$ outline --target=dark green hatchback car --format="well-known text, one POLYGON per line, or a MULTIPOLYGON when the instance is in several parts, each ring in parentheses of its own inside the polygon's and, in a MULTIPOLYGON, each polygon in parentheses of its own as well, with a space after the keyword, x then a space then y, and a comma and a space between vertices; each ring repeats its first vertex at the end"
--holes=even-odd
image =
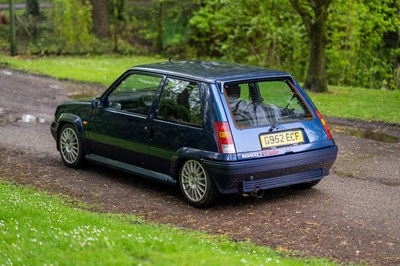
POLYGON ((78 168, 86 161, 91 161, 169 184, 179 186, 186 201, 195 207, 204 207, 216 202, 219 194, 240 193, 262 198, 264 190, 286 186, 309 188, 317 184, 329 171, 336 158, 338 150, 326 123, 308 96, 292 76, 285 72, 270 70, 258 67, 206 61, 181 61, 138 66, 128 69, 99 97, 91 100, 71 101, 58 105, 51 128, 63 161, 69 167, 78 168))

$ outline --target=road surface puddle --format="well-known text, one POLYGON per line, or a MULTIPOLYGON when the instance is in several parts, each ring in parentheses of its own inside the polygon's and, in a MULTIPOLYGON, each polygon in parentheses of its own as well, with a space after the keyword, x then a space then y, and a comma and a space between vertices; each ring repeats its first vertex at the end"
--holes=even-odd
POLYGON ((18 122, 33 123, 44 123, 45 121, 45 119, 28 114, 23 114, 25 115, 21 115, 23 116, 18 118, 18 122))
POLYGON ((87 93, 69 93, 68 96, 70 99, 74 99, 78 100, 94 98, 95 96, 93 94, 87 93))
POLYGON ((0 108, 0 124, 8 124, 17 122, 30 123, 44 123, 47 121, 43 118, 39 117, 29 114, 18 115, 14 114, 9 110, 2 108, 0 108))
POLYGON ((400 138, 389 135, 385 133, 380 132, 376 132, 371 130, 359 128, 355 128, 353 127, 335 123, 330 124, 332 132, 335 132, 342 133, 349 136, 354 136, 360 138, 368 139, 387 143, 400 143, 400 138))

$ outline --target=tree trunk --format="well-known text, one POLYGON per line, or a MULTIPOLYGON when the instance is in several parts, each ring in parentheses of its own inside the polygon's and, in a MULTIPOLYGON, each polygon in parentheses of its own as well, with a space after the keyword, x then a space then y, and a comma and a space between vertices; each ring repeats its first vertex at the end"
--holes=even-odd
POLYGON ((309 63, 307 75, 303 88, 308 89, 315 92, 326 92, 327 90, 326 61, 325 51, 326 45, 326 41, 325 32, 326 26, 323 25, 323 23, 316 23, 311 26, 311 33, 309 37, 310 41, 309 56, 309 63))
POLYGON ((303 86, 306 89, 316 92, 327 92, 326 60, 325 58, 326 38, 325 31, 326 33, 328 14, 328 6, 332 0, 309 0, 308 5, 303 2, 305 1, 297 0, 290 0, 293 7, 300 15, 307 30, 310 43, 309 58, 309 63, 306 80, 303 86))
POLYGON ((108 1, 106 0, 90 0, 90 1, 92 5, 92 15, 94 31, 95 35, 99 38, 108 38, 109 36, 109 31, 108 10, 108 1))
POLYGON ((28 18, 28 26, 30 34, 31 34, 30 39, 33 39, 34 44, 38 35, 38 22, 40 19, 40 9, 38 0, 26 0, 26 4, 27 8, 26 11, 26 15, 28 18))
POLYGON ((159 1, 158 12, 157 30, 156 49, 158 53, 161 53, 163 50, 163 1, 159 1))
POLYGON ((29 16, 38 17, 40 14, 40 10, 38 0, 26 0, 27 10, 27 15, 29 16))

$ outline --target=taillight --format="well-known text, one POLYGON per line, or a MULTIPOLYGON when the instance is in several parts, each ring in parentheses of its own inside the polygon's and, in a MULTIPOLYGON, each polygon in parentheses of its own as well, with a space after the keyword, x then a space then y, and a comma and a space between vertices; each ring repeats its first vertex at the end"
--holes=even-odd
POLYGON ((332 135, 327 124, 325 120, 322 116, 318 110, 316 110, 316 113, 322 124, 326 132, 329 139, 333 139, 332 135))
POLYGON ((220 153, 236 153, 235 147, 234 145, 232 136, 228 122, 214 122, 215 129, 217 137, 218 143, 218 148, 220 153))

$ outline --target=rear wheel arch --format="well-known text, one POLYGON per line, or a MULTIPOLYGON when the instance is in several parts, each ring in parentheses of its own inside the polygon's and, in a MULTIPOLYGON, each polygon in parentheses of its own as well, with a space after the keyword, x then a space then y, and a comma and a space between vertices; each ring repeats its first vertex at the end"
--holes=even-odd
MULTIPOLYGON (((191 160, 195 160, 201 163, 204 168, 203 160, 206 159, 213 159, 213 157, 214 153, 209 153, 202 150, 195 149, 187 147, 183 147, 179 149, 178 149, 173 157, 171 161, 169 173, 170 176, 177 181, 177 185, 179 182, 179 174, 182 166, 186 161, 191 160)), ((210 174, 210 179, 211 179, 218 192, 219 192, 219 188, 214 180, 210 174)), ((208 170, 205 167, 206 171, 208 170)))
POLYGON ((185 200, 192 206, 200 208, 204 208, 213 205, 217 199, 219 194, 214 182, 208 173, 207 170, 201 162, 201 160, 188 158, 180 160, 179 166, 179 170, 178 174, 177 183, 185 200))

